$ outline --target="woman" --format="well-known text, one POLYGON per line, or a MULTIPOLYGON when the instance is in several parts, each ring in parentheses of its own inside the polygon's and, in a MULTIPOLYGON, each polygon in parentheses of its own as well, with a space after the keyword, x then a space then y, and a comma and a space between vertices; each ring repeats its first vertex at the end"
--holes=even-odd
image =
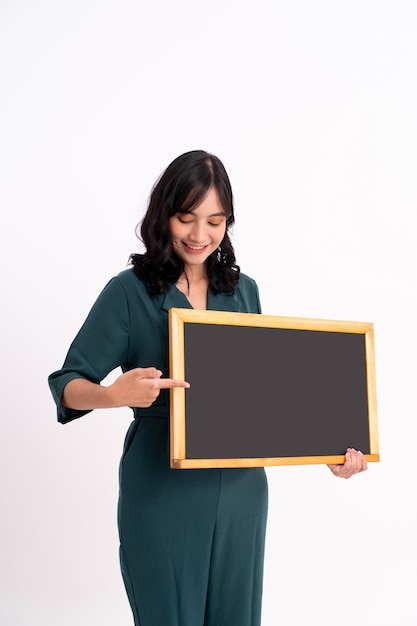
MULTIPOLYGON (((232 190, 224 166, 218 158, 203 151, 191 151, 180 156, 172 162, 154 186, 140 232, 147 252, 131 255, 132 266, 112 279, 103 290, 70 348, 62 369, 50 376, 49 381, 58 409, 58 421, 66 423, 96 408, 131 406, 135 417, 127 433, 121 464, 119 510, 120 555, 122 572, 136 626, 255 626, 260 625, 264 544, 267 513, 267 485, 264 468, 173 470, 169 468, 169 387, 189 387, 188 382, 168 379, 168 310, 172 307, 207 309, 260 313, 258 290, 254 281, 239 271, 227 229, 234 223, 232 190), (110 371, 120 366, 124 373, 105 388, 99 384, 110 371)), ((344 465, 329 467, 335 474, 346 478, 366 468, 366 460, 361 453, 349 449, 344 465)))

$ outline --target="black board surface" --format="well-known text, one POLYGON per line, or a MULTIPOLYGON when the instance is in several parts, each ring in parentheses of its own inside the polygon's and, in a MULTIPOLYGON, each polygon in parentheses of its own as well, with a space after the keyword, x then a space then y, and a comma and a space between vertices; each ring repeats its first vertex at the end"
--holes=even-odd
POLYGON ((186 425, 186 459, 325 456, 344 454, 349 446, 368 454, 370 450, 365 342, 364 334, 358 333, 226 325, 189 323, 184 324, 184 356, 185 378, 191 385, 185 395, 186 425))

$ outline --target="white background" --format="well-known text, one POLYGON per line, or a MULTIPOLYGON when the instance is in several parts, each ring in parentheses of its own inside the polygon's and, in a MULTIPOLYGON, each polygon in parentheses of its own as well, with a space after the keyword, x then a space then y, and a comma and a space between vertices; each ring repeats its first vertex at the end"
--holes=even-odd
POLYGON ((259 283, 264 313, 375 322, 375 332, 381 463, 373 463, 367 473, 342 482, 322 466, 269 468, 270 504, 264 591, 263 625, 416 626, 416 586, 415 387, 416 323, 417 5, 413 0, 263 0, 161 1, 107 0, 4 0, 0 1, 1 284, 2 305, 0 587, 0 623, 5 626, 119 626, 133 624, 119 571, 116 517, 118 463, 130 410, 100 411, 66 426, 58 425, 46 375, 61 366, 68 346, 99 292, 110 277, 125 268, 129 254, 139 248, 133 230, 143 214, 151 185, 172 159, 186 150, 202 148, 216 153, 226 165, 234 188, 237 222, 233 234, 239 265, 259 283))

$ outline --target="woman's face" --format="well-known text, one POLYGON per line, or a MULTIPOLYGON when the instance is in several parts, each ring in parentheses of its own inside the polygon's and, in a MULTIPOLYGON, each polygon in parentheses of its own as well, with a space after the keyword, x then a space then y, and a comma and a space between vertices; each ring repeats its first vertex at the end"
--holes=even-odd
POLYGON ((182 259, 186 267, 204 264, 209 255, 217 249, 221 243, 226 231, 226 215, 222 206, 216 188, 211 188, 202 202, 194 209, 188 213, 177 213, 169 219, 169 223, 174 252, 182 259))

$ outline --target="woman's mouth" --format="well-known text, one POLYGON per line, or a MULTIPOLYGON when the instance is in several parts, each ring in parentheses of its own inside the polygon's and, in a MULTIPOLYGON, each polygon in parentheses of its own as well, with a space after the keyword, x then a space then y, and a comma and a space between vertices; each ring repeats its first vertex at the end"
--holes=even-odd
POLYGON ((202 245, 196 246, 198 245, 193 245, 182 242, 183 245, 185 249, 189 252, 193 254, 198 254, 204 251, 208 248, 209 244, 202 245))

